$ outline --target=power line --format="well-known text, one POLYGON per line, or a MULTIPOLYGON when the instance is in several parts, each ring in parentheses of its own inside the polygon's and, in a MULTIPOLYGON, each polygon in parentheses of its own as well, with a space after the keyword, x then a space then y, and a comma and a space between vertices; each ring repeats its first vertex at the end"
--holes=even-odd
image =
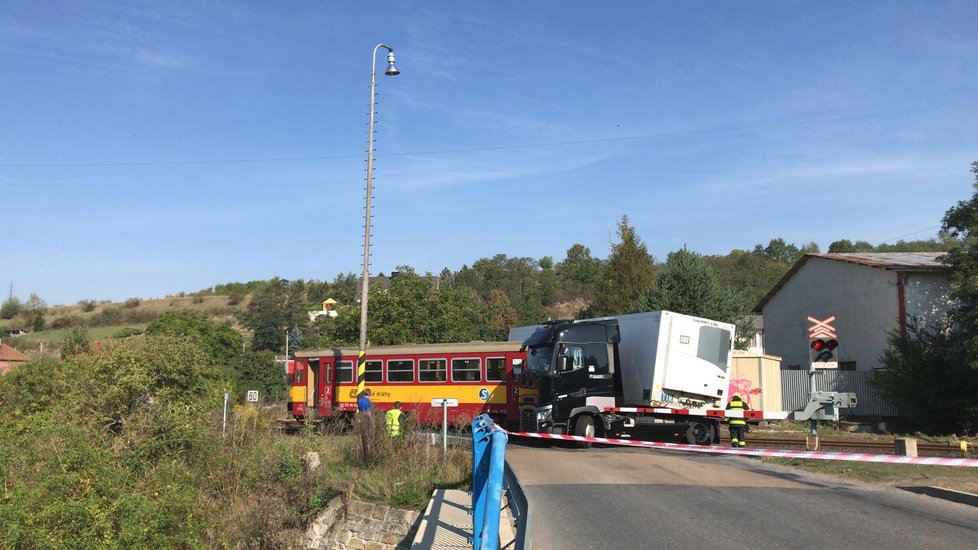
MULTIPOLYGON (((621 142, 663 138, 781 128, 787 127, 918 114, 953 109, 973 109, 976 105, 953 105, 932 108, 874 113, 857 115, 800 120, 722 128, 705 128, 629 136, 528 144, 507 145, 486 147, 387 153, 376 154, 375 157, 419 156, 514 150, 621 142)), ((278 162, 359 159, 362 154, 342 155, 246 158, 230 159, 210 159, 163 161, 82 162, 56 163, 0 163, 0 167, 9 168, 115 167, 163 166, 278 162)))
POLYGON ((884 240, 881 241, 881 244, 900 239, 913 235, 940 228, 942 226, 938 225, 939 226, 935 226, 923 229, 902 235, 884 240))

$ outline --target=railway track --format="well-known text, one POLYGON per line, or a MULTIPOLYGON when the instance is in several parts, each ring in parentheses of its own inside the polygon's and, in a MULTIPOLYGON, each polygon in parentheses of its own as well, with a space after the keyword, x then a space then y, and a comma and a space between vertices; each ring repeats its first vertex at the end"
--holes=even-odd
MULTIPOLYGON (((867 441, 827 438, 819 438, 819 450, 846 451, 865 452, 875 454, 894 454, 895 444, 894 440, 867 441)), ((750 446, 767 448, 804 449, 806 445, 805 438, 791 437, 778 437, 766 436, 752 437, 748 435, 747 441, 750 446)), ((948 442, 939 444, 917 442, 917 453, 922 456, 952 456, 956 457, 967 456, 972 457, 973 453, 964 455, 959 445, 948 442)), ((721 440, 722 444, 729 444, 729 438, 723 436, 721 440)))

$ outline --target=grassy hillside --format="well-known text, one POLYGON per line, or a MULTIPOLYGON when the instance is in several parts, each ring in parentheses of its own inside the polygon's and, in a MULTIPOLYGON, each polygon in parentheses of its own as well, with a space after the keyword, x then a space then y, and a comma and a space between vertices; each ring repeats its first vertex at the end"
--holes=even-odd
MULTIPOLYGON (((150 299, 130 299, 124 302, 105 302, 83 301, 73 305, 59 305, 48 308, 44 315, 44 330, 2 337, 2 341, 28 354, 39 353, 43 346, 44 353, 55 353, 64 340, 67 327, 78 325, 84 326, 91 341, 110 339, 124 329, 144 330, 153 321, 167 311, 187 310, 202 313, 215 320, 229 320, 244 334, 248 333, 237 324, 237 315, 245 310, 250 300, 250 294, 233 304, 227 295, 184 295, 150 299)), ((12 329, 22 326, 23 322, 18 319, 0 321, 0 335, 5 335, 12 329)))

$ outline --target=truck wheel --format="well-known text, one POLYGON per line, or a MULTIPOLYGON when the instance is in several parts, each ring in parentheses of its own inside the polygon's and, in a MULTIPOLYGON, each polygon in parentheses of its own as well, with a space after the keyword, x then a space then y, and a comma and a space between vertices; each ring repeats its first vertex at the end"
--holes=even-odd
POLYGON ((688 422, 688 427, 685 436, 686 441, 690 444, 697 445, 712 445, 714 437, 714 425, 711 423, 699 421, 688 422))
MULTIPOLYGON (((589 437, 595 437, 595 423, 593 417, 587 414, 582 414, 576 419, 575 424, 574 435, 589 437)), ((591 448, 593 444, 592 442, 580 442, 579 445, 583 448, 591 448)))

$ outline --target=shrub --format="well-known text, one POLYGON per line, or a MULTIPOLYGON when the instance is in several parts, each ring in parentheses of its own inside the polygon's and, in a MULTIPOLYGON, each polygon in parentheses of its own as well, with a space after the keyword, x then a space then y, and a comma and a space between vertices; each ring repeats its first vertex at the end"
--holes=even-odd
POLYGON ((122 339, 143 334, 143 330, 133 327, 126 327, 114 333, 112 337, 116 339, 122 339))
POLYGON ((123 309, 116 307, 104 307, 100 311, 92 316, 88 320, 89 327, 107 326, 119 324, 123 321, 123 309))
POLYGON ((74 325, 79 325, 84 323, 81 318, 77 316, 71 315, 67 315, 65 316, 59 317, 52 321, 51 326, 52 329, 62 329, 74 325))
POLYGON ((66 329, 61 346, 61 355, 65 358, 80 354, 87 353, 90 349, 90 340, 88 330, 80 324, 70 326, 66 329))
POLYGON ((240 304, 244 298, 244 294, 239 291, 235 291, 228 292, 228 305, 232 306, 240 304))
POLYGON ((81 305, 83 312, 91 312, 95 310, 96 306, 96 300, 83 300, 78 303, 81 305))

